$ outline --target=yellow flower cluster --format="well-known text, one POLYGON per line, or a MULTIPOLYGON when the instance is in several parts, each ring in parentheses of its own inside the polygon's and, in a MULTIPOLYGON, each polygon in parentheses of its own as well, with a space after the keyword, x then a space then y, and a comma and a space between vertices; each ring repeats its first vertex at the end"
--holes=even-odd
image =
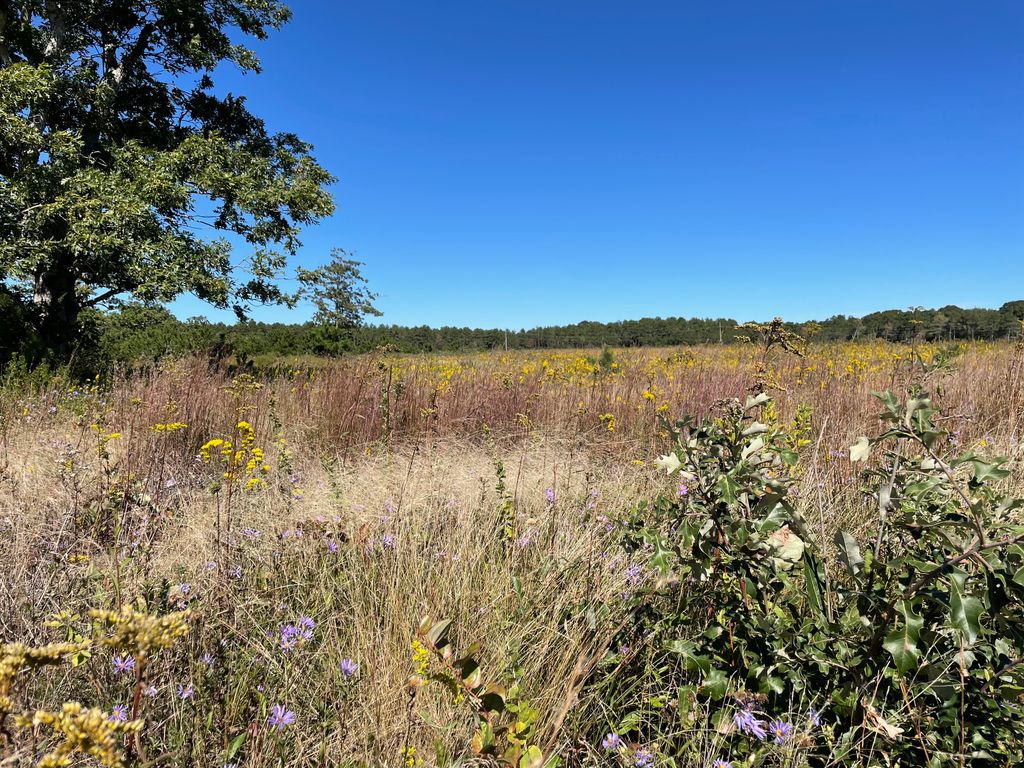
POLYGON ((90 617, 100 624, 105 625, 110 633, 99 641, 105 646, 120 649, 130 649, 141 658, 153 651, 170 647, 176 639, 188 633, 187 619, 191 616, 189 611, 174 612, 163 616, 152 616, 127 606, 119 612, 107 610, 94 609, 89 612, 90 617))
POLYGON ((412 642, 412 658, 413 662, 416 666, 416 675, 422 675, 427 672, 429 665, 429 651, 419 640, 415 639, 412 642))
POLYGON ((188 425, 182 422, 176 422, 162 423, 155 424, 150 428, 157 433, 172 433, 181 430, 187 429, 188 425))
POLYGON ((34 669, 44 666, 61 664, 67 656, 80 653, 88 648, 91 643, 87 641, 75 643, 57 643, 39 647, 30 647, 20 643, 14 643, 0 646, 0 721, 10 712, 13 705, 9 696, 16 675, 24 669, 34 669))
POLYGON ((87 709, 77 702, 66 702, 60 712, 37 711, 31 718, 24 716, 19 717, 16 722, 20 727, 49 727, 63 739, 37 763, 38 768, 56 768, 73 765, 73 756, 78 754, 91 756, 108 768, 120 768, 126 764, 119 748, 125 734, 137 732, 142 726, 142 720, 117 722, 97 708, 87 709))
POLYGON ((205 463, 214 463, 214 450, 226 467, 222 477, 230 483, 245 475, 245 489, 250 490, 266 484, 263 477, 271 469, 266 462, 265 451, 256 445, 255 431, 249 422, 243 420, 237 423, 236 428, 240 437, 237 445, 228 440, 217 438, 207 441, 200 449, 200 455, 205 463))

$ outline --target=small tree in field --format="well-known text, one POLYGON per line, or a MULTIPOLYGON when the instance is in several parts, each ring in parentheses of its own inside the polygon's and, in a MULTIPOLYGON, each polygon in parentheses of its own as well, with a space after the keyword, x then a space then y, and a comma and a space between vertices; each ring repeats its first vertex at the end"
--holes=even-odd
POLYGON ((277 0, 78 0, 71 2, 0 0, 0 278, 26 300, 32 296, 42 337, 56 352, 67 354, 74 345, 81 310, 121 297, 159 303, 189 291, 218 307, 231 307, 242 317, 252 302, 290 301, 275 281, 299 246, 299 228, 333 212, 333 203, 326 188, 333 178, 311 155, 311 147, 292 133, 270 133, 261 119, 248 110, 244 96, 216 94, 212 75, 219 65, 230 62, 243 71, 260 71, 259 59, 240 41, 264 38, 287 21, 291 12, 277 0), (247 244, 249 253, 235 257, 226 235, 247 244))
POLYGON ((344 249, 334 248, 330 262, 321 268, 314 270, 299 269, 298 274, 304 291, 317 309, 313 320, 316 325, 315 351, 320 354, 332 354, 342 350, 350 338, 352 329, 360 325, 365 316, 380 316, 381 312, 373 305, 376 295, 368 290, 359 269, 362 263, 351 259, 344 249))

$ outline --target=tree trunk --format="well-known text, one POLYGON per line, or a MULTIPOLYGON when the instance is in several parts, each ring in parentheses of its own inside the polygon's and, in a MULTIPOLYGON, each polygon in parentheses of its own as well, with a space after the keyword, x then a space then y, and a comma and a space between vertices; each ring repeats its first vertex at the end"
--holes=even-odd
POLYGON ((62 359, 70 357, 77 340, 78 322, 81 306, 76 290, 76 278, 70 270, 56 266, 51 266, 36 274, 34 284, 34 302, 40 310, 40 331, 43 343, 62 359))

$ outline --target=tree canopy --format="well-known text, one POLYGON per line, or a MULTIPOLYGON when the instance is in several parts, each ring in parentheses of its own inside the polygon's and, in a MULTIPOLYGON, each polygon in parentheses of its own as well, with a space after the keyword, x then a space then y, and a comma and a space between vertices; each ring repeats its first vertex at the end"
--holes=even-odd
POLYGON ((313 157, 310 146, 293 133, 273 133, 247 106, 245 97, 215 91, 214 70, 227 63, 245 71, 260 71, 259 58, 239 40, 263 39, 289 19, 290 10, 275 0, 0 0, 0 279, 27 304, 31 297, 40 334, 57 350, 73 345, 81 310, 122 297, 160 303, 188 291, 218 307, 232 307, 241 318, 252 303, 289 300, 276 281, 299 246, 300 228, 332 213, 331 176, 313 157))

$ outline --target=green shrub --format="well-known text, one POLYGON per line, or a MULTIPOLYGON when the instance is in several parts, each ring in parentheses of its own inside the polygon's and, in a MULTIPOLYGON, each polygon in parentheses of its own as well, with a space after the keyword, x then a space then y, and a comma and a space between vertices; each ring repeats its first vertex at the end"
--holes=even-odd
POLYGON ((694 731, 702 714, 710 716, 720 754, 701 758, 732 759, 735 765, 874 764, 880 765, 1017 764, 1024 747, 1021 662, 1024 657, 1024 529, 1015 518, 1023 502, 1000 492, 1006 459, 952 452, 953 445, 925 392, 912 392, 903 402, 890 393, 881 394, 883 433, 852 446, 851 460, 866 462, 866 492, 877 511, 877 528, 868 542, 840 530, 832 550, 808 527, 790 491, 797 457, 791 437, 759 419, 772 400, 765 393, 725 405, 717 417, 670 426, 675 448, 658 463, 681 481, 677 492, 641 506, 626 520, 622 544, 634 588, 626 600, 630 612, 618 642, 631 649, 591 682, 622 737, 658 745, 667 758, 693 757, 694 731))

